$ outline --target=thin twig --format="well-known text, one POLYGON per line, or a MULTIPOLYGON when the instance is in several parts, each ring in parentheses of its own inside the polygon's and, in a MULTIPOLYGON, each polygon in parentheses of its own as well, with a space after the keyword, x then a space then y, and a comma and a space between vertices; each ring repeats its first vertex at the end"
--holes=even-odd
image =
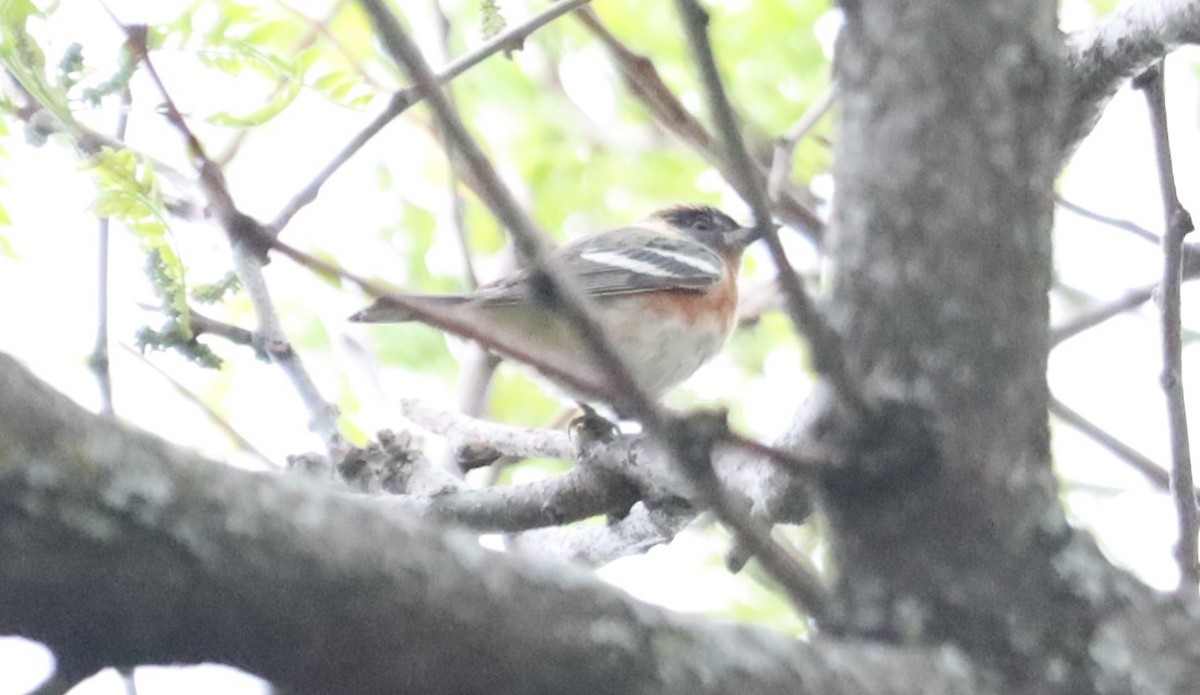
MULTIPOLYGON (((94 347, 89 359, 89 365, 97 379, 101 396, 101 412, 110 415, 115 414, 109 350, 109 322, 110 218, 101 216, 98 221, 98 251, 97 306, 97 325, 94 347)), ((117 142, 123 142, 127 131, 132 95, 127 85, 121 92, 114 137, 117 142)))
MULTIPOLYGON (((308 24, 308 28, 289 49, 291 58, 315 44, 317 38, 322 36, 332 44, 350 64, 357 68, 365 81, 372 82, 371 78, 361 67, 356 60, 328 31, 327 23, 337 15, 348 0, 340 0, 334 3, 324 20, 315 20, 293 8, 280 0, 275 0, 276 5, 308 24)), ((229 164, 237 154, 253 129, 240 127, 213 158, 214 162, 223 167, 229 164)), ((272 103, 296 77, 289 74, 281 74, 276 80, 271 92, 267 97, 266 103, 272 103)))
POLYGON ((417 425, 446 439, 456 446, 485 443, 502 454, 524 457, 543 457, 569 461, 574 459, 575 450, 565 431, 524 428, 487 421, 469 415, 437 409, 417 399, 401 399, 400 404, 400 415, 417 425))
POLYGON ((337 409, 323 397, 298 355, 287 340, 262 273, 265 255, 258 223, 238 209, 227 187, 221 170, 205 153, 203 146, 188 126, 157 72, 147 50, 145 26, 128 26, 110 13, 127 36, 129 48, 136 51, 135 57, 145 66, 147 73, 163 98, 166 117, 171 124, 185 139, 189 156, 194 160, 200 175, 200 182, 210 208, 220 222, 230 240, 236 272, 255 308, 259 323, 257 335, 259 345, 286 374, 309 412, 311 430, 321 437, 330 453, 339 448, 342 442, 337 423, 337 409))
MULTIPOLYGON (((416 84, 393 94, 383 112, 378 115, 360 132, 299 192, 293 197, 266 227, 275 235, 279 234, 300 210, 315 200, 325 182, 360 149, 388 124, 412 106, 421 102, 426 97, 416 84)), ((587 4, 592 0, 559 0, 545 10, 493 37, 474 50, 448 64, 431 79, 436 85, 443 86, 498 52, 518 50, 531 33, 552 21, 587 4)))
POLYGON ((135 348, 121 342, 121 347, 166 380, 179 395, 200 409, 213 425, 221 431, 242 451, 252 456, 270 468, 277 469, 281 466, 255 446, 218 412, 197 394, 189 389, 135 348))
MULTIPOLYGON (((478 417, 486 414, 491 383, 500 359, 472 342, 463 358, 457 388, 457 397, 460 411, 469 416, 478 417)), ((439 139, 447 153, 447 200, 450 211, 450 222, 460 255, 463 273, 469 288, 475 289, 479 283, 471 252, 465 220, 465 202, 459 190, 460 178, 456 159, 451 153, 446 134, 439 123, 436 127, 439 139)), ((451 23, 445 13, 439 0, 432 0, 431 4, 439 22, 439 34, 443 58, 448 61, 450 54, 451 23)), ((451 105, 455 104, 453 84, 444 84, 444 90, 451 105)))
MULTIPOLYGON (((630 91, 647 109, 659 125, 678 137, 718 169, 738 194, 748 198, 747 192, 739 188, 744 183, 730 171, 730 163, 707 130, 687 109, 665 83, 651 59, 632 50, 605 26, 590 7, 576 14, 581 21, 606 48, 630 91)), ((787 225, 802 232, 818 246, 826 224, 802 201, 801 192, 787 186, 773 203, 774 216, 787 225)), ((770 161, 755 163, 755 176, 765 182, 769 172, 770 161)))
POLYGON ((700 500, 733 535, 735 546, 756 557, 764 569, 780 586, 795 608, 820 622, 836 620, 834 604, 820 579, 798 562, 791 551, 773 538, 768 527, 750 514, 749 501, 734 495, 718 476, 713 465, 712 448, 716 441, 727 436, 728 432, 724 414, 708 414, 702 413, 688 420, 676 420, 672 423, 677 429, 665 440, 681 452, 673 464, 688 477, 700 500))
POLYGON ((739 124, 726 95, 707 33, 708 13, 694 0, 676 0, 689 40, 694 58, 698 64, 707 93, 710 111, 725 144, 725 157, 729 163, 729 173, 742 183, 736 187, 750 205, 755 221, 757 232, 766 242, 777 272, 788 313, 796 330, 805 335, 812 347, 813 360, 816 371, 830 381, 841 398, 861 415, 867 413, 869 408, 844 360, 840 337, 827 323, 808 294, 788 260, 777 230, 771 222, 769 201, 742 139, 739 124))
POLYGON ((1054 347, 1070 338, 1099 325, 1114 317, 1138 307, 1151 299, 1158 285, 1156 284, 1130 290, 1119 298, 1099 304, 1086 310, 1062 324, 1051 329, 1049 338, 1050 346, 1054 347))
POLYGON ((1136 79, 1134 85, 1144 93, 1150 113, 1167 231, 1163 237, 1163 269, 1160 294, 1163 367, 1160 379, 1166 396, 1172 455, 1171 484, 1179 529, 1179 541, 1176 551, 1180 572, 1179 593, 1195 596, 1200 593, 1200 521, 1195 498, 1185 400, 1182 383, 1182 345, 1181 294, 1184 238, 1193 228, 1191 217, 1179 201, 1172 164, 1165 100, 1164 62, 1160 61, 1136 79))
POLYGON ((203 207, 193 195, 195 186, 193 181, 182 172, 172 166, 109 136, 89 128, 75 120, 60 121, 49 107, 38 100, 37 96, 26 89, 12 74, 6 70, 2 73, 7 75, 13 86, 20 92, 24 103, 16 106, 11 111, 33 131, 48 134, 53 133, 66 135, 77 150, 85 154, 94 155, 106 148, 114 150, 128 150, 135 153, 138 159, 152 164, 156 175, 178 189, 179 195, 164 193, 164 206, 173 214, 183 219, 194 220, 200 218, 203 207))
MULTIPOLYGON (((777 269, 790 315, 797 329, 812 328, 814 348, 822 347, 813 321, 822 322, 787 258, 771 218, 769 202, 760 176, 746 150, 736 117, 727 99, 707 34, 708 14, 693 0, 677 0, 676 5, 688 35, 693 57, 699 66, 708 97, 709 108, 724 145, 723 160, 729 165, 727 174, 750 206, 755 220, 756 234, 766 240, 777 269)), ((780 585, 798 610, 822 621, 830 615, 831 607, 827 593, 816 578, 794 559, 789 552, 771 537, 768 529, 754 519, 730 497, 713 470, 711 450, 696 455, 679 457, 679 462, 697 485, 705 501, 720 521, 734 534, 735 542, 757 556, 765 569, 780 585)), ((849 403, 862 404, 855 391, 847 389, 846 396, 849 403)), ((688 436, 696 438, 702 427, 702 419, 698 418, 688 436)))
POLYGON ((1078 215, 1114 228, 1129 232, 1142 239, 1154 244, 1159 244, 1161 241, 1160 236, 1130 220, 1106 215, 1089 209, 1067 200, 1057 193, 1055 198, 1058 205, 1078 215))
POLYGON ((775 144, 772 162, 768 179, 768 197, 774 203, 779 200, 793 168, 795 151, 799 143, 821 120, 831 109, 835 100, 835 89, 831 84, 822 95, 817 98, 801 116, 775 144))
POLYGON ((659 418, 654 402, 645 394, 600 326, 591 315, 581 295, 559 269, 548 261, 549 245, 544 234, 520 207, 436 83, 435 78, 420 51, 381 0, 359 0, 373 20, 387 50, 397 62, 406 68, 417 87, 422 90, 449 140, 463 159, 469 174, 477 180, 491 210, 511 233, 517 251, 530 261, 535 278, 543 288, 547 303, 573 327, 607 376, 604 396, 622 411, 636 417, 651 429, 659 418))
MULTIPOLYGON (((1153 284, 1129 290, 1122 296, 1086 309, 1073 318, 1050 330, 1050 346, 1053 347, 1083 332, 1099 325, 1114 317, 1137 308, 1154 297, 1155 293, 1159 288, 1159 282, 1153 284)), ((1190 282, 1200 275, 1200 262, 1194 262, 1198 257, 1193 246, 1184 246, 1184 255, 1183 282, 1190 282)))
MULTIPOLYGON (((527 259, 551 306, 575 329, 588 350, 607 376, 606 398, 620 410, 638 419, 649 435, 666 446, 667 454, 678 468, 706 466, 711 470, 711 446, 699 453, 687 433, 695 425, 697 435, 702 424, 699 419, 668 418, 639 386, 600 325, 593 318, 585 302, 559 269, 548 263, 547 245, 533 223, 518 205, 438 87, 419 50, 381 0, 359 0, 371 17, 384 44, 395 60, 405 66, 414 82, 420 87, 442 126, 485 194, 485 202, 512 233, 514 243, 527 259)), ((784 574, 785 586, 799 607, 819 617, 828 614, 828 603, 818 599, 820 592, 806 593, 798 576, 784 574)))
POLYGON ((1148 479, 1154 486, 1167 491, 1170 486, 1170 476, 1167 470, 1154 462, 1078 412, 1068 406, 1057 398, 1051 397, 1049 407, 1051 413, 1090 438, 1121 460, 1128 464, 1148 479))
MULTIPOLYGON (((382 90, 386 87, 371 74, 356 56, 335 33, 330 30, 329 26, 350 0, 336 0, 329 9, 324 20, 316 20, 281 0, 274 0, 275 4, 294 16, 311 24, 310 32, 316 34, 329 43, 354 70, 360 76, 374 88, 382 90)), ((306 43, 303 38, 298 44, 306 43)))
POLYGON ((189 329, 195 337, 204 334, 215 335, 223 338, 235 344, 254 348, 265 360, 266 356, 256 343, 254 333, 241 327, 217 320, 191 309, 188 313, 189 329))
MULTIPOLYGON (((187 311, 188 323, 187 329, 195 338, 205 334, 217 336, 237 345, 249 347, 255 350, 258 355, 265 359, 267 355, 261 351, 256 343, 254 334, 250 330, 212 318, 189 306, 187 311)), ((159 311, 159 306, 144 303, 138 303, 138 307, 147 311, 159 311)))

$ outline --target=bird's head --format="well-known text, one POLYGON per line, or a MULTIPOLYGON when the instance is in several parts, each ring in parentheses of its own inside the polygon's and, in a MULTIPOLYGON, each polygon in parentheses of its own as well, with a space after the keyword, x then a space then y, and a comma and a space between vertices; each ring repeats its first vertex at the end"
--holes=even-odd
POLYGON ((663 208, 649 215, 644 221, 660 225, 670 232, 693 239, 721 252, 739 252, 756 238, 753 228, 741 226, 728 215, 717 208, 705 205, 683 204, 663 208))

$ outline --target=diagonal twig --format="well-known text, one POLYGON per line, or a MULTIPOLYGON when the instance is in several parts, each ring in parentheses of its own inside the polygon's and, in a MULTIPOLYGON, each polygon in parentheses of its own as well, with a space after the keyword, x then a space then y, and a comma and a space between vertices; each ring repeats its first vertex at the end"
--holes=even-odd
POLYGON ((822 95, 817 98, 801 116, 775 144, 768 179, 768 196, 774 205, 780 198, 793 168, 794 157, 797 146, 831 109, 834 103, 836 94, 834 87, 830 86, 822 95))
POLYGON ((1161 241, 1160 236, 1131 220, 1107 215, 1094 211, 1072 202, 1056 193, 1055 200, 1060 206, 1075 214, 1111 227, 1129 232, 1139 238, 1154 244, 1159 244, 1161 241))
POLYGON ((1049 408, 1051 413, 1090 438, 1115 456, 1135 469, 1162 491, 1170 488, 1170 476, 1166 469, 1160 466, 1150 459, 1060 400, 1052 396, 1049 402, 1049 408))
MULTIPOLYGON (((648 110, 659 125, 682 140, 718 169, 738 194, 748 198, 748 194, 741 188, 744 182, 729 171, 730 164, 705 127, 694 117, 665 83, 651 59, 632 50, 605 26, 591 9, 587 8, 576 14, 583 24, 605 47, 630 91, 648 110)), ((772 209, 778 219, 789 226, 802 232, 819 246, 825 226, 824 221, 808 208, 797 191, 781 186, 778 198, 772 201, 772 209)), ((768 175, 769 162, 763 163, 755 162, 755 177, 765 180, 768 175)))
POLYGON ((121 342, 122 348, 169 383, 174 390, 184 399, 199 408, 215 427, 221 431, 244 452, 254 457, 270 469, 277 469, 281 466, 271 459, 244 436, 226 419, 202 398, 148 358, 141 351, 121 342))
POLYGON ((1163 368, 1160 379, 1166 396, 1172 456, 1171 485, 1179 529, 1179 539, 1176 551, 1180 572, 1179 592, 1189 595, 1200 595, 1200 521, 1195 498, 1185 400, 1182 383, 1182 342, 1181 295, 1184 238, 1193 228, 1191 217, 1178 199, 1172 163, 1165 101, 1164 62, 1160 61, 1135 80, 1134 85, 1143 92, 1149 109, 1161 187, 1166 226, 1163 238, 1163 269, 1160 295, 1163 368))
POLYGON ((359 0, 372 19, 387 50, 406 70, 433 110, 448 139, 465 164, 469 174, 475 178, 492 212, 510 232, 516 249, 530 261, 536 284, 542 286, 547 303, 573 327, 608 376, 606 397, 622 411, 642 419, 645 424, 657 419, 655 405, 642 390, 607 337, 586 306, 582 297, 560 270, 548 262, 549 244, 532 219, 522 210, 437 84, 436 79, 418 48, 381 0, 359 0))
MULTIPOLYGON (((500 359, 473 342, 468 347, 462 361, 463 366, 457 384, 459 408, 465 414, 477 417, 486 413, 488 406, 488 396, 500 359)), ((460 178, 455 157, 447 157, 447 178, 446 187, 451 226, 461 259, 463 273, 470 289, 476 288, 480 283, 474 266, 465 219, 465 201, 459 190, 460 178)), ((431 5, 439 23, 439 35, 442 54, 448 60, 450 53, 450 40, 451 22, 444 11, 440 0, 432 0, 431 5)), ((437 127, 437 135, 444 149, 450 150, 443 128, 437 127)), ((455 101, 453 86, 447 83, 444 87, 448 99, 453 105, 455 101)))
POLYGON ((1078 315, 1050 329, 1049 344, 1053 347, 1114 317, 1137 308, 1152 298, 1158 285, 1157 284, 1129 290, 1122 296, 1087 309, 1078 315))
POLYGON ((231 244, 235 269, 255 308, 259 323, 257 337, 263 349, 288 377, 309 412, 311 430, 321 438, 331 453, 343 444, 337 424, 337 408, 324 399, 301 359, 288 342, 262 272, 265 257, 257 223, 238 209, 226 185, 221 168, 206 155, 203 146, 187 124, 156 70, 148 52, 146 27, 125 25, 109 10, 110 16, 125 34, 134 58, 142 63, 156 88, 163 97, 166 117, 170 123, 185 139, 188 154, 199 170, 200 184, 209 206, 225 230, 231 244))
MULTIPOLYGON (((747 200, 754 216, 757 234, 767 242, 776 267, 790 317, 797 329, 811 332, 815 355, 830 344, 824 340, 832 337, 787 259, 771 216, 769 202, 760 175, 746 150, 736 117, 726 96, 707 35, 708 13, 694 0, 677 0, 676 4, 686 30, 694 59, 698 64, 707 93, 709 109, 724 146, 723 160, 727 163, 731 179, 741 183, 735 186, 747 200)), ((713 471, 710 451, 704 465, 694 464, 687 468, 715 514, 734 534, 738 543, 756 555, 769 574, 782 585, 799 609, 811 611, 818 605, 823 616, 829 613, 819 580, 811 574, 771 537, 768 529, 756 521, 733 501, 713 471)), ((850 388, 850 380, 835 377, 833 381, 840 388, 845 387, 845 396, 849 402, 862 405, 856 391, 850 388)))
POLYGON ((868 406, 844 361, 840 337, 828 324, 803 286, 788 260, 776 229, 770 222, 770 207, 765 190, 745 147, 738 122, 726 95, 707 34, 708 14, 695 0, 677 0, 676 4, 682 16, 694 57, 699 66, 708 97, 709 109, 725 145, 725 158, 729 163, 729 173, 742 184, 736 187, 752 208, 758 233, 766 242, 775 266, 789 316, 796 330, 804 334, 812 346, 814 366, 817 372, 828 379, 843 400, 861 414, 868 412, 868 406))
MULTIPOLYGON (((299 211, 315 200, 325 182, 370 140, 388 124, 408 109, 424 100, 425 96, 420 86, 413 85, 394 93, 383 111, 379 114, 361 131, 295 195, 266 227, 277 236, 299 211)), ((493 37, 474 50, 453 61, 433 76, 434 83, 443 86, 498 52, 517 50, 533 32, 554 20, 587 4, 592 0, 559 0, 545 10, 493 37)))
MULTIPOLYGON (((608 400, 624 412, 638 419, 651 437, 664 444, 668 455, 680 469, 711 466, 711 446, 701 452, 694 441, 702 436, 700 419, 668 418, 640 388, 599 324, 593 318, 584 301, 559 271, 547 263, 547 246, 531 221, 517 204, 436 84, 419 50, 381 0, 359 0, 373 20, 385 46, 397 61, 405 66, 414 82, 424 91, 426 98, 457 151, 485 194, 488 204, 513 235, 513 242, 530 262, 530 270, 539 278, 552 307, 575 329, 595 360, 602 365, 607 375, 608 400)), ((798 573, 783 573, 781 578, 797 606, 820 618, 829 614, 827 598, 816 582, 798 573)))

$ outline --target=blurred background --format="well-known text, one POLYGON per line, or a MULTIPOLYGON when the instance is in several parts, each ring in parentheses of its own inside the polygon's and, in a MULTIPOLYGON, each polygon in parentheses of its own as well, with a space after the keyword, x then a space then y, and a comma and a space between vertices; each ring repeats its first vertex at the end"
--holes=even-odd
MULTIPOLYGON (((231 259, 223 233, 212 223, 164 214, 164 202, 194 193, 170 171, 193 174, 182 140, 161 115, 159 95, 141 71, 129 82, 132 101, 125 107, 119 93, 124 35, 115 21, 149 25, 151 55, 169 92, 213 158, 221 160, 237 205, 260 220, 271 220, 408 82, 378 48, 367 16, 349 0, 119 0, 60 3, 2 0, 0 54, 7 69, 0 127, 0 347, 89 409, 102 407, 97 381, 88 364, 97 336, 100 267, 97 212, 112 215, 108 298, 113 405, 118 418, 233 465, 266 470, 283 465, 285 456, 324 448, 307 427, 309 416, 286 377, 247 347, 209 334, 204 355, 152 348, 171 334, 163 307, 186 295, 193 310, 223 323, 253 329, 255 314, 243 294, 229 293, 208 304, 196 292, 225 281, 231 259), (37 65, 15 40, 21 30, 36 42, 50 100, 81 125, 111 137, 123 112, 129 117, 125 140, 137 155, 81 153, 70 140, 20 118, 11 71, 37 65), (146 272, 149 252, 159 259, 157 282, 146 272)), ((631 221, 666 203, 711 202, 748 223, 749 211, 696 149, 667 131, 629 90, 597 34, 569 15, 532 34, 511 56, 495 55, 452 82, 453 98, 509 184, 540 224, 560 240, 631 221)), ((503 231, 447 163, 429 114, 418 105, 387 126, 329 179, 316 200, 298 211, 283 231, 284 241, 357 273, 409 290, 452 291, 495 278, 512 265, 503 231)), ((397 403, 404 397, 519 425, 547 425, 562 404, 524 369, 502 363, 483 392, 462 377, 480 372, 475 348, 422 326, 363 327, 344 320, 367 300, 357 289, 275 257, 265 271, 287 334, 325 397, 340 408, 343 433, 360 444, 380 428, 403 428, 397 403)), ((1091 308, 1156 283, 1162 261, 1153 240, 1081 213, 1077 208, 1130 221, 1156 235, 1164 222, 1143 96, 1125 89, 1061 174, 1055 232, 1054 326, 1064 325, 1091 308)), ((832 3, 807 0, 729 0, 711 3, 713 42, 735 106, 761 144, 781 136, 811 113, 821 116, 796 147, 790 177, 823 217, 835 192, 829 171, 837 110, 815 111, 831 89, 831 56, 841 17, 832 3)), ((1152 301, 1061 342, 1050 355, 1050 383, 1059 401, 1161 467, 1169 458, 1155 306, 1152 301)), ((1094 533, 1110 557, 1155 587, 1174 587, 1174 516, 1166 491, 1070 423, 1054 418, 1052 447, 1072 521, 1094 533)), ((783 430, 812 383, 805 347, 769 301, 748 313, 725 353, 667 398, 671 406, 727 405, 738 428, 768 442, 783 430)), ((600 576, 645 600, 676 609, 754 621, 800 635, 805 626, 750 570, 734 576, 722 566, 722 532, 699 523, 665 547, 603 567, 600 576)), ((645 57, 693 115, 705 119, 702 95, 671 3, 597 0, 591 5, 613 38, 645 57)), ((435 68, 549 6, 528 0, 411 0, 396 5, 435 68)), ((1200 148, 1197 54, 1181 50, 1166 62, 1171 135, 1176 154, 1200 148)), ((225 667, 138 668, 139 693, 265 692, 265 683, 225 667)), ((53 659, 40 645, 0 636, 0 695, 28 692, 51 673, 53 659)), ((1117 6, 1108 0, 1067 0, 1060 8, 1064 32, 1085 28, 1117 6)), ((794 265, 819 287, 822 257, 800 229, 783 233, 794 265)), ((751 249, 743 268, 746 297, 768 298, 773 271, 763 249, 751 249)), ((562 462, 534 460, 503 470, 499 482, 529 480, 563 471, 562 462)), ((1197 158, 1175 157, 1182 203, 1196 207, 1197 158)), ((96 695, 126 691, 120 676, 106 670, 71 692, 96 695)), ((820 565, 823 553, 818 527, 785 531, 820 565)), ((1195 335, 1185 332, 1185 390, 1196 394, 1195 335)), ((1184 331, 1199 324, 1195 288, 1184 285, 1184 331)))

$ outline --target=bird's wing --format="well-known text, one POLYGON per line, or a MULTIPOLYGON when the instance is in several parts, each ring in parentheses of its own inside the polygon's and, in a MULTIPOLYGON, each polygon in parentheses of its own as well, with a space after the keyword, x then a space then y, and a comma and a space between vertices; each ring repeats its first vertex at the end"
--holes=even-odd
MULTIPOLYGON (((550 258, 556 267, 573 279, 584 294, 596 297, 672 289, 698 291, 706 290, 721 279, 725 267, 721 257, 702 243, 640 227, 630 226, 575 240, 556 249, 550 258)), ((486 304, 506 304, 531 299, 532 291, 529 271, 520 271, 496 283, 479 288, 474 298, 486 304)))

